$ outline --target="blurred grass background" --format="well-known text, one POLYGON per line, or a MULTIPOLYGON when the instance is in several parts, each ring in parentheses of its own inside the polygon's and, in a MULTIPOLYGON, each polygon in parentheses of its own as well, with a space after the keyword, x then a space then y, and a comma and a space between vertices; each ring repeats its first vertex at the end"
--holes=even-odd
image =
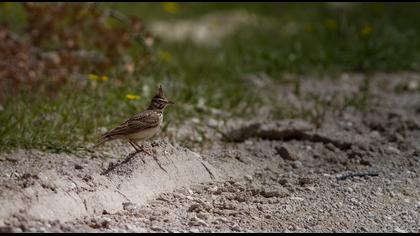
MULTIPOLYGON (((327 75, 333 77, 344 72, 359 72, 364 73, 414 71, 419 71, 420 29, 418 25, 420 5, 415 3, 223 3, 105 3, 99 4, 102 9, 115 9, 125 14, 139 16, 146 28, 154 22, 176 22, 180 20, 195 20, 212 13, 242 11, 254 14, 263 19, 256 24, 243 26, 225 38, 215 48, 184 41, 175 42, 157 39, 152 48, 156 60, 148 64, 145 71, 128 74, 116 68, 92 73, 108 76, 109 80, 88 80, 70 82, 53 89, 57 92, 53 97, 45 95, 42 90, 27 90, 8 95, 1 104, 0 119, 0 152, 18 148, 35 148, 44 150, 73 152, 83 148, 87 142, 94 142, 102 127, 108 129, 120 123, 133 114, 146 108, 158 84, 162 83, 169 98, 178 104, 168 109, 166 120, 172 125, 179 124, 184 118, 200 115, 191 110, 182 109, 184 104, 195 105, 204 99, 208 107, 226 110, 234 116, 250 117, 258 107, 266 102, 265 95, 251 89, 241 80, 244 75, 264 73, 274 80, 281 82, 284 74, 310 75, 315 78, 327 75), (127 99, 128 94, 137 95, 140 99, 127 99), (243 110, 241 104, 246 104, 249 109, 243 110)), ((27 21, 25 10, 20 3, 0 3, 0 24, 19 34, 24 34, 27 21)), ((127 55, 137 52, 127 51, 127 55)), ((104 35, 97 35, 105 40, 104 35)))

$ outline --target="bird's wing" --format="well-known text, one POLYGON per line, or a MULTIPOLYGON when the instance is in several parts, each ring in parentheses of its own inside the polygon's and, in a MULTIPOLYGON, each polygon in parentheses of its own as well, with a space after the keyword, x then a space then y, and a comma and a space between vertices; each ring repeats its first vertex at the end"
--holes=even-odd
POLYGON ((159 125, 159 116, 157 113, 150 110, 145 111, 137 114, 130 118, 120 125, 104 134, 102 135, 104 136, 113 137, 111 136, 120 135, 125 135, 141 131, 146 129, 155 127, 159 125))

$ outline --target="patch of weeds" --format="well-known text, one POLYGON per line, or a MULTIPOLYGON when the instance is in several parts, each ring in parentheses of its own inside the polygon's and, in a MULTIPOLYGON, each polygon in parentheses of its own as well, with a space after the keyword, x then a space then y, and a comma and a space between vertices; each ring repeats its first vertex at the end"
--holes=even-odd
POLYGON ((372 106, 373 97, 369 91, 368 87, 365 85, 360 89, 360 93, 350 97, 345 97, 345 100, 340 112, 344 110, 345 108, 349 107, 353 107, 359 110, 364 111, 368 111, 372 106))

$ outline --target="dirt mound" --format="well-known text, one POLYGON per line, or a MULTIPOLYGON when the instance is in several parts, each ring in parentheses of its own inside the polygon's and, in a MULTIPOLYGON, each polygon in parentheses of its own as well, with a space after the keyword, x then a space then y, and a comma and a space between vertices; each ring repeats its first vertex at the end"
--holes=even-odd
POLYGON ((112 212, 123 209, 123 203, 142 204, 163 192, 169 192, 179 187, 205 182, 220 178, 220 174, 197 154, 179 146, 175 147, 168 143, 163 141, 154 143, 155 154, 151 156, 141 153, 136 155, 130 154, 123 160, 119 160, 105 168, 101 166, 98 159, 81 160, 74 156, 52 155, 29 151, 10 154, 14 159, 7 165, 2 165, 3 171, 1 187, 7 190, 2 191, 0 203, 1 207, 0 214, 0 221, 4 221, 12 215, 17 213, 44 220, 69 220, 103 212, 103 211, 112 212), (18 168, 12 168, 11 163, 18 163, 18 168), (57 169, 53 166, 59 164, 63 165, 57 169), (49 166, 41 163, 48 163, 53 164, 49 166))

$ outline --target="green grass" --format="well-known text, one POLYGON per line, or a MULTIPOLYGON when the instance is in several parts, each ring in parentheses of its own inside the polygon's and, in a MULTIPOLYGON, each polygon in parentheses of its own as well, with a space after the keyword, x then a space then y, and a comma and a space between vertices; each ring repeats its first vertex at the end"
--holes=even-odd
MULTIPOLYGON (((196 104, 200 98, 205 98, 208 106, 230 111, 233 116, 253 116, 252 108, 267 101, 264 96, 246 86, 241 79, 242 75, 264 73, 281 82, 283 73, 315 75, 335 75, 342 72, 356 72, 371 73, 377 71, 394 72, 419 70, 420 28, 416 25, 420 18, 417 13, 420 9, 419 4, 356 4, 350 9, 340 9, 330 8, 323 4, 295 4, 291 3, 249 4, 181 3, 177 13, 171 14, 164 11, 161 4, 143 3, 136 4, 120 3, 103 3, 102 7, 113 7, 125 13, 139 16, 147 22, 158 20, 194 19, 208 13, 238 9, 250 11, 270 19, 270 24, 255 27, 251 26, 245 27, 223 41, 219 48, 209 48, 195 45, 188 42, 178 43, 160 42, 157 46, 157 51, 166 51, 172 55, 172 59, 151 65, 145 74, 128 75, 115 71, 103 72, 110 75, 110 80, 93 86, 92 81, 76 82, 81 85, 70 84, 60 88, 56 97, 50 98, 39 92, 23 92, 10 97, 1 105, 5 108, 0 113, 0 152, 18 148, 33 148, 61 152, 70 152, 83 148, 87 142, 93 142, 98 134, 98 127, 110 128, 147 106, 157 84, 163 83, 168 97, 179 104, 168 109, 167 121, 174 125, 178 123, 181 117, 200 116, 197 112, 183 109, 182 104, 196 104), (130 92, 141 96, 141 100, 129 101, 124 97, 130 92), (296 33, 287 33, 287 27, 293 25, 296 29, 296 33), (249 109, 238 108, 241 103, 248 104, 249 109), (145 89, 148 85, 149 93, 145 89)), ((20 17, 0 15, 0 22, 6 21, 20 32, 24 27, 24 15, 19 7, 13 7, 20 17)), ((303 112, 278 114, 279 118, 298 115, 307 116, 303 112)), ((366 101, 348 101, 349 106, 357 107, 366 101)), ((320 114, 311 115, 317 120, 320 114)))

